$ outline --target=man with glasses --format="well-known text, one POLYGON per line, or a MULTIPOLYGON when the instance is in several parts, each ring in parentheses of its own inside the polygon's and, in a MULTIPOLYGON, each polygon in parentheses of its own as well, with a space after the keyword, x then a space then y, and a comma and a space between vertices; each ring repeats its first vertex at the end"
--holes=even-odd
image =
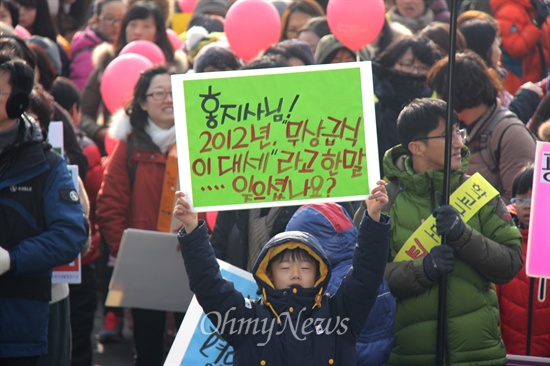
MULTIPOLYGON (((457 55, 456 59, 455 70, 453 106, 456 111, 461 122, 468 132, 468 137, 465 143, 471 153, 471 161, 467 174, 479 172, 500 192, 505 203, 509 203, 512 196, 512 185, 514 177, 521 171, 525 164, 534 162, 535 150, 535 139, 518 117, 503 106, 498 96, 501 86, 500 82, 494 74, 490 72, 484 61, 475 53, 469 51, 457 55)), ((443 59, 435 64, 428 75, 427 83, 440 97, 446 100, 448 87, 448 74, 447 59, 443 59)))
POLYGON ((439 279, 447 274, 447 301, 445 321, 445 363, 467 365, 502 365, 506 363, 506 352, 501 341, 497 295, 493 283, 505 283, 513 279, 523 265, 521 253, 521 235, 512 223, 505 206, 498 196, 472 210, 472 217, 465 223, 456 208, 450 205, 439 205, 444 180, 445 154, 445 135, 452 133, 450 185, 452 193, 463 187, 474 187, 464 172, 468 169, 470 154, 464 144, 465 132, 457 128, 458 118, 454 113, 454 123, 450 132, 446 127, 446 103, 440 100, 424 98, 414 100, 401 111, 397 121, 398 138, 401 144, 387 151, 384 157, 384 170, 389 181, 387 188, 390 201, 384 211, 392 217, 389 262, 386 267, 385 276, 397 304, 394 344, 388 365, 435 365, 436 357, 439 279), (417 240, 417 229, 425 232, 433 242, 431 247, 426 241, 417 240), (435 219, 434 225, 422 226, 432 214, 435 219), (441 240, 440 236, 446 236, 446 242, 439 244, 434 239, 441 240), (399 256, 404 250, 409 255, 405 258, 399 256))

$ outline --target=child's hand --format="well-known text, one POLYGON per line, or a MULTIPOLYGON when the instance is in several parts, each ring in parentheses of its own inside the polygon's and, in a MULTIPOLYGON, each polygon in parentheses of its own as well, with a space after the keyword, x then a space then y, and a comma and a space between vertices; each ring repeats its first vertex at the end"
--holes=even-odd
POLYGON ((379 180, 376 187, 372 190, 370 195, 365 202, 367 207, 368 215, 375 221, 380 222, 380 215, 383 208, 388 202, 388 197, 386 189, 386 182, 382 180, 379 180))
POLYGON ((186 232, 189 233, 193 231, 198 225, 198 215, 191 211, 190 207, 188 202, 184 199, 185 195, 183 192, 177 191, 175 195, 176 197, 176 201, 173 213, 174 217, 175 217, 182 222, 186 232))

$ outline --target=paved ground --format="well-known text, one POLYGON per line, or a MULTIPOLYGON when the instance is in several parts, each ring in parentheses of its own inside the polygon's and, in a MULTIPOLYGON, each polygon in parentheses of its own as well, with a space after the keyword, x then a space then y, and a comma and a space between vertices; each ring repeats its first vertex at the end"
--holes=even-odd
MULTIPOLYGON (((125 315, 126 313, 123 331, 123 339, 120 343, 102 344, 97 341, 97 335, 102 328, 103 320, 103 311, 102 304, 98 304, 98 309, 96 313, 94 330, 93 334, 94 348, 93 360, 92 362, 93 366, 133 366, 133 346, 132 331, 129 325, 130 321, 130 310, 126 308, 125 315)), ((165 340, 166 349, 165 350, 165 356, 166 356, 175 337, 175 330, 173 321, 173 317, 167 317, 167 330, 165 340)))
POLYGON ((98 307, 93 335, 94 346, 93 365, 96 366, 133 366, 133 355, 132 334, 127 321, 124 323, 123 334, 124 338, 121 342, 117 343, 103 345, 97 341, 97 336, 102 326, 103 319, 102 315, 103 309, 100 303, 98 307))

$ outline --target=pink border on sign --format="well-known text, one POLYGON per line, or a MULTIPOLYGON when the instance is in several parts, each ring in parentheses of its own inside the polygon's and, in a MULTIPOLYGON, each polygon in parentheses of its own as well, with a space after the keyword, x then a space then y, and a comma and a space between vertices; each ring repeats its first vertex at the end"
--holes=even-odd
POLYGON ((550 222, 550 143, 546 142, 537 142, 536 150, 534 178, 533 182, 531 212, 526 263, 526 274, 531 277, 550 278, 550 242, 548 238, 548 226, 550 222))

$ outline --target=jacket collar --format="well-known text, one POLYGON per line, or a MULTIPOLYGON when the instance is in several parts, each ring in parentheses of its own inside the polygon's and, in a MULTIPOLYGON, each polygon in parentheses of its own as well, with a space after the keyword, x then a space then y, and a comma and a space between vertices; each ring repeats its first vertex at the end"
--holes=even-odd
MULTIPOLYGON (((402 146, 399 145, 386 152, 383 162, 386 176, 390 181, 394 180, 398 181, 400 186, 421 196, 429 195, 431 191, 443 192, 443 184, 444 176, 443 171, 428 170, 421 173, 414 172, 411 160, 402 146)), ((470 158, 470 153, 467 147, 464 145, 461 151, 462 155, 462 166, 460 170, 451 172, 451 191, 458 187, 460 178, 466 171, 468 167, 470 158)))
POLYGON ((52 147, 44 141, 41 129, 39 125, 24 114, 19 121, 19 129, 16 141, 12 144, 4 149, 0 155, 0 179, 4 184, 8 181, 7 177, 11 177, 25 171, 32 171, 37 174, 47 169, 47 165, 45 158, 44 151, 52 147))

